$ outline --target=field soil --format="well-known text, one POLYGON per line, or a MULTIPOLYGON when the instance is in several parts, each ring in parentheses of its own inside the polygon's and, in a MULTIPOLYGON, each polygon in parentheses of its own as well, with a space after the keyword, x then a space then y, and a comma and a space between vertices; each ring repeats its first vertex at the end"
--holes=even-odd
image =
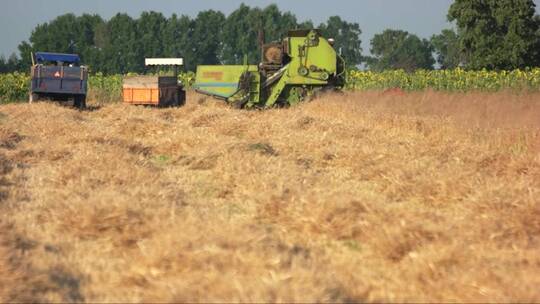
POLYGON ((389 91, 324 96, 292 108, 261 111, 236 110, 210 98, 190 93, 185 107, 166 109, 109 104, 80 111, 51 102, 0 105, 0 302, 239 302, 390 302, 401 301, 458 302, 540 302, 540 94, 448 94, 432 92, 408 93, 389 91))

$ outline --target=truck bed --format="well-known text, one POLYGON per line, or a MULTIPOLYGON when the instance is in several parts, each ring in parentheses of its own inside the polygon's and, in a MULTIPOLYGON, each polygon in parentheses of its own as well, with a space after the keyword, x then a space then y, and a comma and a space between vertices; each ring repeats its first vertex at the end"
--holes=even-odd
POLYGON ((85 95, 87 91, 87 69, 79 67, 55 66, 34 65, 31 70, 31 92, 36 93, 65 94, 76 95, 85 95))
POLYGON ((140 105, 169 106, 177 106, 183 104, 185 100, 185 93, 182 87, 178 85, 177 78, 175 77, 159 76, 128 76, 123 79, 123 102, 127 104, 140 105))

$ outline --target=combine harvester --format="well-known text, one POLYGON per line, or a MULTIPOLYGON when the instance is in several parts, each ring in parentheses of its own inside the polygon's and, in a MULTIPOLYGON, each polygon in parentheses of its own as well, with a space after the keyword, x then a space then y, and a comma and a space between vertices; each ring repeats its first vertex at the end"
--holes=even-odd
POLYGON ((183 65, 183 58, 145 58, 145 66, 174 66, 174 76, 152 76, 148 75, 138 76, 126 76, 123 80, 123 89, 122 94, 124 103, 132 105, 143 105, 163 107, 179 106, 184 105, 186 96, 183 86, 178 80, 178 67, 183 65))
POLYGON ((345 62, 333 47, 333 40, 322 37, 320 30, 295 30, 289 31, 288 36, 280 42, 264 44, 264 38, 260 38, 262 62, 258 65, 202 65, 197 67, 196 78, 194 87, 197 92, 222 99, 240 108, 267 108, 275 106, 283 106, 294 105, 318 92, 342 88, 345 82, 345 62))

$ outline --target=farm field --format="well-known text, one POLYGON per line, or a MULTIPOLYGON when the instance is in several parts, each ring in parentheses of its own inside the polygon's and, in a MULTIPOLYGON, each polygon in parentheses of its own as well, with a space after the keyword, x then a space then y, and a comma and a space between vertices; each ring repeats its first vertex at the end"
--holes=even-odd
POLYGON ((186 106, 174 110, 95 103, 85 112, 51 103, 0 105, 0 301, 93 302, 190 302, 194 301, 297 302, 395 301, 540 302, 540 97, 540 93, 457 93, 388 91, 328 95, 293 108, 262 111, 238 111, 210 98, 189 93, 186 106))
MULTIPOLYGON (((403 70, 396 70, 379 72, 348 70, 346 76, 347 82, 346 86, 347 90, 370 91, 386 90, 398 88, 405 91, 418 91, 431 90, 447 92, 467 92, 472 91, 495 92, 502 91, 525 92, 538 92, 540 87, 540 67, 528 70, 496 71, 468 71, 460 69, 448 70, 418 70, 412 73, 408 73, 403 70)), ((89 98, 99 100, 100 104, 113 102, 121 98, 123 75, 104 75, 100 72, 89 76, 89 98)), ((0 104, 28 99, 30 76, 24 73, 14 72, 16 73, 0 73, 0 104)), ((183 84, 188 88, 195 82, 195 76, 193 72, 182 72, 179 77, 183 84)), ((138 75, 135 73, 129 73, 128 76, 138 75)))

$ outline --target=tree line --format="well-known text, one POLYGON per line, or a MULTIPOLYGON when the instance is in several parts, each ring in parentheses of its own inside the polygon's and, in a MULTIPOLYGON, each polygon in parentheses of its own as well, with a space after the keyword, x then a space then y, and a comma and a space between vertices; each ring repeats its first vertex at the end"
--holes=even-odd
MULTIPOLYGON (((16 61, 13 55, 9 60, 0 59, 0 67, 10 65, 15 69, 27 69, 31 63, 30 52, 41 51, 72 53, 78 53, 84 63, 90 67, 91 71, 110 74, 145 71, 144 57, 184 57, 187 70, 194 70, 198 64, 241 64, 245 55, 251 64, 259 61, 258 35, 260 30, 264 30, 267 42, 278 40, 286 36, 288 30, 300 28, 315 28, 311 21, 299 22, 291 12, 283 12, 275 5, 270 5, 264 8, 250 7, 243 4, 227 16, 218 11, 212 10, 201 11, 193 18, 189 16, 173 14, 168 19, 161 13, 152 11, 144 12, 136 19, 126 14, 118 13, 107 21, 97 15, 84 14, 80 16, 69 14, 62 15, 49 22, 37 26, 32 32, 28 40, 21 43, 18 47, 20 60, 16 61)), ((350 58, 353 65, 361 62, 360 31, 358 24, 346 22, 339 17, 329 17, 328 22, 317 26, 324 30, 326 35, 334 36, 345 55, 350 58)))
MULTIPOLYGON (((84 14, 80 16, 69 14, 62 15, 49 22, 38 25, 32 32, 28 40, 21 43, 18 47, 19 54, 0 59, 0 72, 19 70, 26 71, 31 64, 30 53, 37 51, 76 53, 80 54, 84 63, 90 67, 91 71, 112 74, 144 71, 144 57, 184 57, 187 70, 194 70, 198 64, 240 64, 246 55, 250 64, 259 62, 258 31, 264 30, 267 42, 278 40, 284 37, 290 29, 315 27, 312 21, 299 21, 293 13, 280 11, 274 3, 264 8, 250 7, 242 3, 239 7, 227 16, 220 12, 213 10, 202 11, 195 17, 173 14, 168 19, 161 13, 152 11, 143 13, 135 19, 126 14, 118 13, 107 21, 97 15, 84 14)), ((536 13, 534 0, 455 0, 448 10, 448 20, 454 23, 454 28, 444 30, 428 39, 423 39, 404 30, 388 29, 371 38, 370 56, 362 56, 361 39, 362 32, 358 23, 348 22, 337 16, 328 17, 327 21, 318 25, 325 36, 335 38, 335 46, 350 66, 364 65, 371 70, 403 69, 409 71, 438 67, 444 69, 460 67, 473 70, 482 69, 506 70, 540 66, 540 18, 536 13)))
POLYGON ((540 67, 540 16, 536 14, 536 6, 533 0, 455 0, 451 5, 447 15, 448 21, 453 22, 456 29, 444 29, 440 34, 434 35, 429 39, 421 39, 416 35, 400 30, 386 30, 382 33, 375 35, 371 42, 371 49, 372 57, 365 57, 368 66, 373 70, 402 69, 409 71, 417 69, 433 69, 435 63, 442 69, 451 69, 460 67, 471 70, 507 70, 540 67))

